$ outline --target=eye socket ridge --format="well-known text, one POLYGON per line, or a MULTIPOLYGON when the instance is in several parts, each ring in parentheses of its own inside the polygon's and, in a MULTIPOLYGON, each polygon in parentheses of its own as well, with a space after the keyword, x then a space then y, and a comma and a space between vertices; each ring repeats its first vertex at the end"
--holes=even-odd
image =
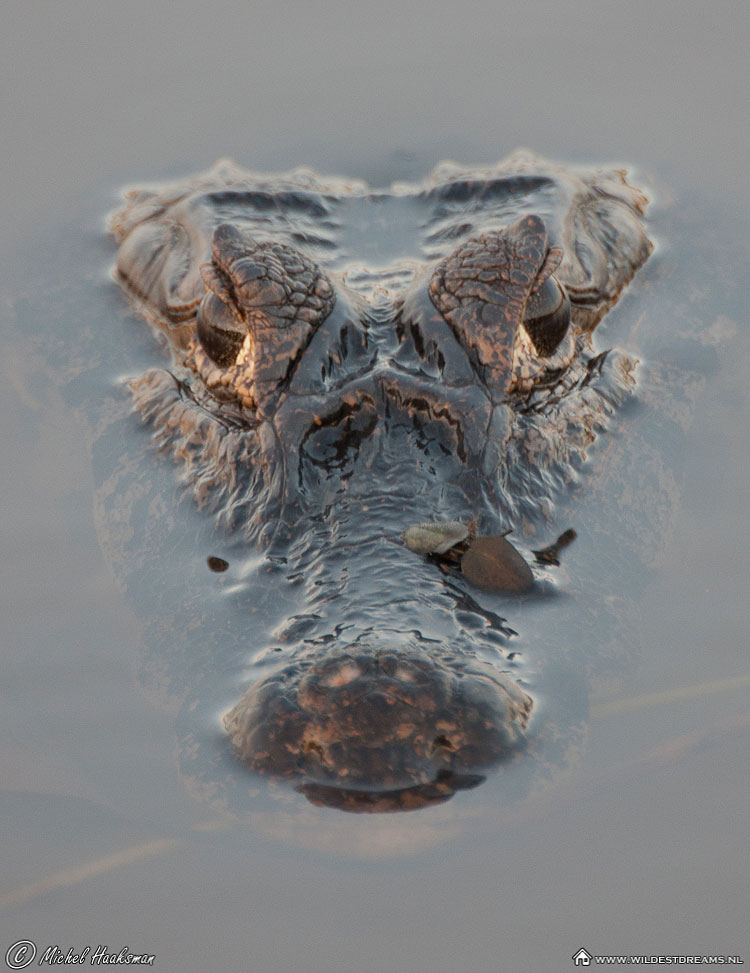
POLYGON ((524 319, 524 326, 538 354, 543 357, 549 357, 554 353, 567 332, 571 318, 571 307, 566 291, 554 275, 550 275, 538 289, 531 296, 527 302, 524 319))
POLYGON ((247 333, 237 330, 237 320, 227 305, 213 293, 209 292, 205 296, 199 307, 196 318, 196 335, 205 352, 218 367, 225 368, 235 363, 247 333))

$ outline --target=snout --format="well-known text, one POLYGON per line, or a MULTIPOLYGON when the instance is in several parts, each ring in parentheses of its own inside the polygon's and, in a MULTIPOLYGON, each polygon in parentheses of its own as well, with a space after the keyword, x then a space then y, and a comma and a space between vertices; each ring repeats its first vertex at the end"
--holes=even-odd
POLYGON ((225 717, 224 724, 239 758, 252 770, 269 775, 342 788, 387 791, 434 782, 447 774, 466 774, 501 763, 522 745, 533 701, 508 674, 481 660, 444 661, 417 649, 371 652, 352 647, 326 659, 287 666, 255 685, 225 717))

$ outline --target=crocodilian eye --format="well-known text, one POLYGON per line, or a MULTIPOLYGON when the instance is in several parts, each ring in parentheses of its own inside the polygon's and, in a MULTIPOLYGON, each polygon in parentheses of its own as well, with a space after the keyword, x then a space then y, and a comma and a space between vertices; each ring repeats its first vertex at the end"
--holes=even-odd
POLYGON ((527 301, 524 324, 538 354, 545 357, 551 356, 555 351, 567 332, 570 322, 570 302, 564 289, 554 276, 550 275, 541 286, 527 301))
POLYGON ((208 292, 200 304, 196 320, 196 333, 202 347, 215 364, 223 368, 234 364, 247 333, 239 330, 240 325, 228 305, 213 293, 208 292))

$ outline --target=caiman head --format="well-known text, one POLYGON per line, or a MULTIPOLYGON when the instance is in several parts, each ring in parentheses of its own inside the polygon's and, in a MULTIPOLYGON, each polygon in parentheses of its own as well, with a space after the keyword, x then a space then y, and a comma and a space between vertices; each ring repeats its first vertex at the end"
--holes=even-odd
MULTIPOLYGON (((387 494, 403 470, 405 488, 452 519, 475 513, 491 528, 547 501, 564 480, 571 455, 583 453, 594 429, 629 385, 632 363, 623 357, 603 381, 602 357, 591 349, 590 333, 651 249, 640 220, 646 200, 617 173, 594 173, 579 179, 534 159, 528 183, 512 173, 483 180, 448 180, 414 197, 430 209, 436 230, 421 260, 400 276, 350 272, 335 258, 340 199, 319 190, 250 191, 235 170, 201 178, 179 192, 139 193, 112 222, 122 241, 116 275, 171 340, 173 369, 150 372, 133 384, 138 409, 154 425, 156 438, 186 463, 192 492, 226 524, 261 546, 303 534, 324 518, 333 533, 342 504, 359 494, 367 511, 376 492, 387 494), (488 200, 486 226, 482 220, 481 199, 488 200), (503 219, 504 196, 513 219, 503 219)), ((394 643, 381 638, 382 609, 354 638, 307 639, 326 650, 299 647, 290 660, 252 686, 224 720, 238 759, 254 770, 298 781, 311 800, 356 810, 403 809, 442 799, 479 781, 478 773, 517 754, 533 707, 530 695, 487 654, 457 645, 430 650, 417 616, 394 643)), ((402 549, 392 563, 407 585, 430 567, 402 549)), ((381 530, 378 524, 369 538, 357 529, 349 540, 353 564, 381 530)))

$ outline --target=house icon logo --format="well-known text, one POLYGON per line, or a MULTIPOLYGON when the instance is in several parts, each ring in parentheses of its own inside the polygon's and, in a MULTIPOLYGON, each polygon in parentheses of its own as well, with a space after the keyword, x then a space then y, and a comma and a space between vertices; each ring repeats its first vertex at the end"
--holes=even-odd
POLYGON ((574 954, 572 958, 576 967, 588 967, 591 963, 593 956, 585 948, 581 948, 574 954))

